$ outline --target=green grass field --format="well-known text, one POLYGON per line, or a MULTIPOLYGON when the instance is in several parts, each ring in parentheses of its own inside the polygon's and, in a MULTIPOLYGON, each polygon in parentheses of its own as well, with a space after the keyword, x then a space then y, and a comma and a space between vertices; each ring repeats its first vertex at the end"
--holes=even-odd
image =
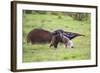
POLYGON ((90 59, 91 49, 90 38, 91 40, 90 34, 91 36, 90 31, 91 31, 90 26, 90 22, 88 21, 79 21, 75 20, 71 17, 66 15, 67 16, 63 15, 62 14, 60 19, 58 15, 48 14, 44 14, 34 13, 36 14, 32 13, 34 14, 23 14, 23 62, 27 62, 42 61, 50 61, 67 60, 81 60, 90 59), (65 48, 63 44, 59 44, 58 48, 56 49, 52 47, 53 48, 49 48, 49 44, 35 44, 33 45, 30 43, 25 42, 27 41, 26 37, 31 30, 36 28, 41 28, 49 31, 53 31, 57 29, 63 29, 63 30, 72 32, 84 34, 86 36, 84 37, 78 37, 72 40, 74 44, 74 48, 65 48))

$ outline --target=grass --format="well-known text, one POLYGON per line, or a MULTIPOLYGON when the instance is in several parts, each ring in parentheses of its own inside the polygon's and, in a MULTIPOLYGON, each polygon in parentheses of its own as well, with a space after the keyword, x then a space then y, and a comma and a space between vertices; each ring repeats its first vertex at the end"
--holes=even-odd
POLYGON ((57 15, 47 14, 42 14, 37 13, 33 14, 24 14, 23 17, 23 62, 27 62, 44 61, 50 61, 67 60, 81 60, 90 59, 90 50, 91 52, 90 45, 90 37, 91 39, 90 34, 91 36, 90 31, 91 31, 90 27, 90 23, 87 21, 79 21, 75 20, 71 17, 62 15, 61 19, 60 17, 59 19, 57 15), (57 29, 62 29, 66 31, 69 31, 83 34, 86 36, 84 37, 78 37, 72 40, 74 44, 74 48, 65 48, 63 44, 59 44, 58 48, 56 49, 52 47, 53 48, 49 48, 49 44, 36 44, 32 45, 31 43, 27 43, 26 41, 26 37, 31 30, 37 28, 42 28, 49 31, 53 31, 57 29))

